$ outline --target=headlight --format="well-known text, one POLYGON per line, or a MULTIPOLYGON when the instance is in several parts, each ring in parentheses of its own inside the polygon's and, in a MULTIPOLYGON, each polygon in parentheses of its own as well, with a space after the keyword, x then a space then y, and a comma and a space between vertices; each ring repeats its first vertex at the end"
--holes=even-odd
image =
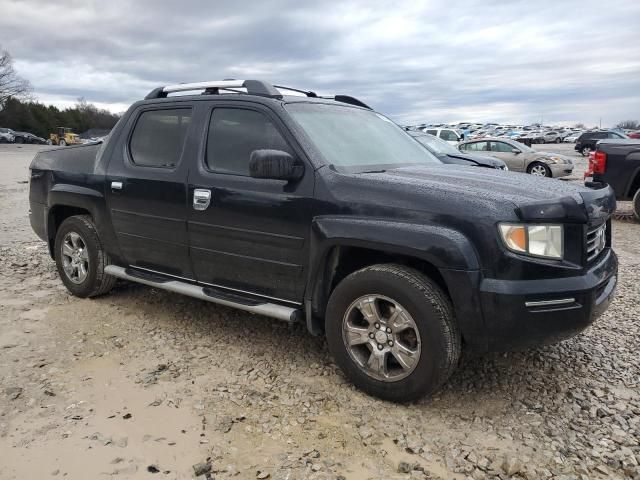
POLYGON ((507 248, 513 252, 536 257, 558 259, 562 259, 564 246, 562 225, 535 225, 513 224, 499 224, 499 230, 503 241, 507 248))
POLYGON ((546 161, 549 163, 564 163, 563 159, 561 157, 555 156, 549 156, 551 157, 547 157, 546 161))

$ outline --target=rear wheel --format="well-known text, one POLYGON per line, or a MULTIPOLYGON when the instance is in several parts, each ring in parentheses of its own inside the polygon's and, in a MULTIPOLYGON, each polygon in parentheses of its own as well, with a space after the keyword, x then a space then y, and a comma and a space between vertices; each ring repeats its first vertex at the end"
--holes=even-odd
POLYGON ((583 157, 588 157, 591 151, 590 147, 586 146, 582 147, 580 152, 583 157))
POLYGON ((109 256, 104 250, 91 217, 86 215, 68 217, 58 229, 55 240, 54 254, 58 271, 61 279, 66 287, 73 295, 84 298, 102 295, 112 289, 116 282, 116 278, 105 274, 104 269, 110 262, 109 256))
POLYGON ((539 162, 534 162, 527 168, 527 173, 536 176, 548 177, 552 177, 552 173, 549 167, 543 163, 539 162))
POLYGON ((329 300, 326 316, 326 333, 329 348, 337 364, 354 384, 369 394, 391 401, 411 401, 436 391, 449 377, 457 365, 460 356, 461 340, 450 301, 438 286, 430 279, 414 269, 394 264, 382 264, 365 268, 346 277, 334 290, 329 300))
POLYGON ((66 146, 67 144, 65 140, 64 139, 60 139, 58 143, 59 146, 66 146))
POLYGON ((555 142, 558 144, 562 142, 562 140, 559 136, 558 138, 556 138, 555 142))
POLYGON ((640 188, 635 194, 633 198, 632 205, 633 203, 633 211, 635 216, 638 221, 640 221, 640 188))

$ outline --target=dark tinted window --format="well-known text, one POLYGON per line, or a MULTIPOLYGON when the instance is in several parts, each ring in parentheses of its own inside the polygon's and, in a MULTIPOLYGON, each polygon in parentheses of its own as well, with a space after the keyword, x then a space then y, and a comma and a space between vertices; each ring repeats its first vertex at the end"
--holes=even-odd
POLYGON ((426 133, 436 136, 437 134, 437 130, 426 130, 426 133))
POLYGON ((137 165, 144 166, 170 168, 176 166, 180 158, 185 142, 187 130, 190 123, 191 109, 166 109, 146 111, 141 114, 135 126, 130 142, 130 151, 133 162, 137 165))
POLYGON ((458 141, 458 137, 453 131, 449 130, 442 130, 440 133, 440 138, 446 141, 458 141))
POLYGON ((209 169, 218 172, 249 176, 249 161, 251 153, 255 150, 262 149, 281 150, 292 154, 291 150, 272 122, 262 113, 250 110, 225 108, 216 108, 213 112, 210 123, 207 147, 206 162, 209 169))

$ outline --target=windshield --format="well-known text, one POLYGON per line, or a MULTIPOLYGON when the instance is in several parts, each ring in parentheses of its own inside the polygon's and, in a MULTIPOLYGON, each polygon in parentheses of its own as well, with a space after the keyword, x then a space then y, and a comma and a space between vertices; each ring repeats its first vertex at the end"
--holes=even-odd
POLYGON ((460 151, 449 143, 431 135, 420 135, 420 136, 413 137, 422 144, 434 151, 438 154, 451 155, 459 155, 460 151))
POLYGON ((337 171, 346 172, 360 172, 385 169, 411 165, 436 164, 441 163, 435 156, 418 144, 396 124, 382 115, 371 111, 345 106, 307 103, 294 103, 286 105, 287 110, 303 129, 320 152, 337 171))

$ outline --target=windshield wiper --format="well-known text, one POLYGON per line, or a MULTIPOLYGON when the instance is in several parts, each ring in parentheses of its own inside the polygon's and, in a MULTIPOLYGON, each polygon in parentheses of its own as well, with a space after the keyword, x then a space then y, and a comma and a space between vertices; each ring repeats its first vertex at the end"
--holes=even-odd
POLYGON ((380 169, 382 170, 375 170, 363 171, 357 173, 384 173, 387 171, 384 169, 380 169))

